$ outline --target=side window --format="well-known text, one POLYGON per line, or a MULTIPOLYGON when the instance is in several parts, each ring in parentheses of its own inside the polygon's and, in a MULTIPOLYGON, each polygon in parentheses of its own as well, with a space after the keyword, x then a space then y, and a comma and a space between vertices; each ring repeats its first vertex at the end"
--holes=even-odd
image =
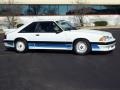
POLYGON ((39 22, 36 26, 35 32, 44 33, 54 33, 61 30, 54 22, 39 22))
POLYGON ((34 33, 36 28, 37 22, 34 22, 32 23, 26 27, 22 30, 21 29, 20 33, 34 33))

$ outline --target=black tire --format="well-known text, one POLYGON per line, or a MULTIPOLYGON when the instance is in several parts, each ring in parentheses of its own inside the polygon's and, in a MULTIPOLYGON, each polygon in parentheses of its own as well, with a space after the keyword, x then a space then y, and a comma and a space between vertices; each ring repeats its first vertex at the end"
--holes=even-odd
POLYGON ((15 41, 15 48, 16 52, 21 53, 26 52, 28 50, 28 46, 27 41, 23 40, 19 40, 15 41), (21 43, 21 47, 20 45, 21 43), (18 49, 18 47, 19 47, 19 48, 18 49), (21 49, 20 50, 20 48, 21 48, 21 49))
POLYGON ((74 52, 78 55, 85 55, 91 52, 91 46, 88 40, 84 39, 78 39, 80 40, 76 40, 74 43, 73 48, 74 52), (82 47, 82 45, 83 45, 83 46, 82 47), (78 49, 79 49, 79 50, 78 51, 78 49))

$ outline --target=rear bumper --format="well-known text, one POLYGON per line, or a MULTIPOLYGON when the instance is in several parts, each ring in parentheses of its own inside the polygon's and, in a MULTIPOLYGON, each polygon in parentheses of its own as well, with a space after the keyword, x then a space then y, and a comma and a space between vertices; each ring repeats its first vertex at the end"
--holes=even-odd
POLYGON ((113 42, 101 43, 91 43, 92 51, 111 51, 115 49, 116 45, 116 41, 111 41, 113 42))
POLYGON ((14 48, 14 41, 9 41, 5 40, 3 41, 6 48, 7 47, 10 48, 8 47, 13 48, 14 48))

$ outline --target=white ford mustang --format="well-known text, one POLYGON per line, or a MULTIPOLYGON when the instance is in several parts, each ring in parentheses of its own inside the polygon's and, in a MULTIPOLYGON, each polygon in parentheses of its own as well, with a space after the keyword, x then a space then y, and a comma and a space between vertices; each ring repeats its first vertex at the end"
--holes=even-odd
POLYGON ((92 30, 80 29, 78 30, 74 27, 68 22, 63 20, 56 21, 48 20, 44 20, 40 21, 33 21, 29 23, 24 25, 17 29, 10 29, 5 33, 5 37, 4 42, 5 47, 9 48, 13 48, 18 52, 24 52, 29 49, 46 49, 63 50, 73 50, 75 53, 80 55, 84 55, 92 51, 113 51, 115 48, 115 39, 112 35, 111 33, 103 31, 92 30))

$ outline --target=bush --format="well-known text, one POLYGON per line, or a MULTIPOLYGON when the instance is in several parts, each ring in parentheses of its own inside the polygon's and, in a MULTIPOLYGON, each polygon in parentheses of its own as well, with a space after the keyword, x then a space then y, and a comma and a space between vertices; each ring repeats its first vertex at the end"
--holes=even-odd
POLYGON ((18 24, 17 27, 18 28, 22 26, 23 25, 25 24, 18 24))
POLYGON ((107 26, 108 22, 107 24, 107 21, 97 21, 93 23, 96 25, 94 26, 107 26))

